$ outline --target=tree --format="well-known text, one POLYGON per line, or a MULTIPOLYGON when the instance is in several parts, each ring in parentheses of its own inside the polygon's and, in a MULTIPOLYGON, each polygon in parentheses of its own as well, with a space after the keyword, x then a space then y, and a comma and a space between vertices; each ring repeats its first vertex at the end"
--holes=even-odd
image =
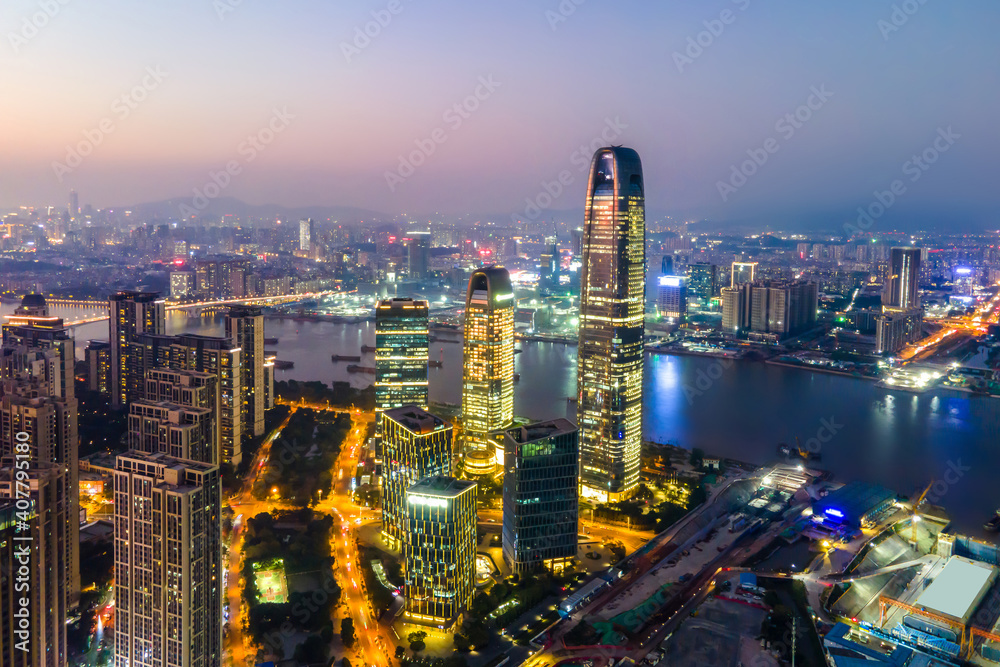
POLYGON ((397 646, 395 650, 395 657, 401 660, 405 655, 406 651, 405 647, 401 646, 397 646))
POLYGON ((301 663, 310 664, 325 662, 328 658, 328 645, 322 638, 316 635, 309 635, 306 640, 297 646, 293 654, 294 659, 301 663))
POLYGON ((343 619, 341 623, 341 639, 346 648, 351 648, 356 641, 354 624, 352 619, 348 617, 343 619))
POLYGON ((346 656, 341 661, 341 666, 344 667, 351 667, 351 664, 346 656))
POLYGON ((612 541, 607 544, 608 550, 612 553, 616 561, 620 560, 624 557, 626 553, 626 549, 623 543, 619 541, 612 541))
POLYGON ((424 640, 428 636, 425 631, 410 632, 407 638, 410 643, 410 649, 415 653, 423 650, 426 646, 424 640))

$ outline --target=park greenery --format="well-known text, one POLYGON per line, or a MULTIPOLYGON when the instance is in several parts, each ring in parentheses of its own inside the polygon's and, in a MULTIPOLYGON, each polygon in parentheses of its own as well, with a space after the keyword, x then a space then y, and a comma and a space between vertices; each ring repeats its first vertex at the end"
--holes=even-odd
POLYGON ((365 411, 375 410, 374 385, 361 389, 354 389, 349 382, 335 381, 330 386, 320 381, 301 382, 294 380, 287 381, 276 381, 274 385, 276 397, 284 401, 296 402, 305 401, 306 403, 327 404, 334 407, 355 408, 365 411))
POLYGON ((308 409, 298 409, 272 443, 267 466, 255 482, 252 493, 254 498, 261 500, 269 497, 304 507, 330 493, 333 479, 332 471, 341 447, 351 427, 350 415, 321 412, 308 409))
MULTIPOLYGON (((339 600, 341 592, 333 577, 334 560, 329 549, 333 520, 329 515, 314 513, 310 508, 290 512, 262 513, 247 520, 244 535, 242 580, 243 584, 243 602, 249 610, 246 630, 257 644, 266 646, 273 651, 280 646, 281 637, 289 627, 319 636, 326 648, 333 634, 330 612, 339 600), (269 563, 279 559, 283 561, 285 573, 290 582, 288 601, 283 603, 259 603, 254 566, 269 563), (308 590, 297 590, 292 582, 298 574, 312 577, 315 584, 308 590)), ((300 649, 311 657, 319 654, 317 640, 307 640, 308 644, 300 649)))

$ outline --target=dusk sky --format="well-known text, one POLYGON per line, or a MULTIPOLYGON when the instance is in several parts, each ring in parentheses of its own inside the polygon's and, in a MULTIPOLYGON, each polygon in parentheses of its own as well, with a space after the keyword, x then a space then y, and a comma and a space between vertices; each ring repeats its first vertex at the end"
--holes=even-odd
POLYGON ((990 0, 885 1, 715 0, 698 2, 559 0, 396 0, 354 1, 172 0, 162 3, 115 0, 4 0, 0 13, 0 124, 0 207, 64 205, 71 187, 79 191, 81 202, 103 207, 189 196, 232 161, 240 168, 221 193, 254 204, 359 206, 393 215, 519 213, 565 170, 568 184, 551 209, 581 207, 585 190, 579 150, 588 157, 614 124, 613 142, 637 149, 644 163, 647 207, 677 215, 731 219, 801 208, 855 210, 899 178, 907 184, 900 209, 952 210, 986 224, 1000 221, 1000 189, 995 184, 1000 146, 1000 6, 990 0), (742 185, 720 194, 721 183, 770 138, 777 147, 742 185), (913 180, 904 164, 946 135, 932 151, 937 160, 913 180), (269 125, 279 129, 259 151, 244 143, 269 125), (367 44, 355 32, 374 28, 373 11, 386 23, 367 44), (811 101, 805 123, 778 122, 811 101), (399 163, 420 148, 426 145, 412 174, 399 163), (76 162, 67 149, 82 143, 89 155, 76 162))

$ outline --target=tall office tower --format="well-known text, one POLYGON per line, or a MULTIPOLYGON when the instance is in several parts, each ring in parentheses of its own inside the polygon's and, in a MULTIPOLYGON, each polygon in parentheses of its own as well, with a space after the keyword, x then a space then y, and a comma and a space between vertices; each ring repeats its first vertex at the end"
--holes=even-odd
POLYGON ((752 311, 752 285, 747 282, 737 287, 722 288, 721 292, 722 308, 722 333, 733 335, 749 329, 751 325, 752 311))
POLYGON ((489 432, 504 428, 512 422, 514 407, 514 325, 515 299, 508 271, 500 267, 492 266, 476 270, 471 276, 467 291, 464 326, 462 408, 465 449, 478 451, 493 450, 492 442, 488 437, 489 432))
POLYGON ((314 221, 310 218, 300 220, 299 225, 299 250, 307 252, 311 250, 311 245, 314 233, 314 221))
POLYGON ((431 236, 430 232, 418 231, 408 233, 409 239, 407 246, 407 265, 409 278, 412 280, 421 280, 427 277, 429 269, 430 258, 431 236))
POLYGON ((555 237, 550 237, 545 240, 544 248, 540 257, 539 274, 539 290, 546 293, 559 285, 560 259, 560 255, 557 243, 555 237))
POLYGON ((218 465, 218 453, 214 444, 214 415, 210 409, 184 406, 164 401, 137 400, 129 404, 128 427, 129 448, 146 453, 163 453, 173 458, 195 461, 214 465, 218 465))
POLYGON ((226 317, 225 324, 226 335, 233 347, 241 348, 242 356, 242 394, 244 423, 243 430, 246 437, 263 435, 266 391, 265 384, 267 378, 264 369, 264 320, 262 309, 257 306, 232 306, 226 317))
POLYGON ((449 625, 467 608, 475 591, 475 566, 477 538, 476 482, 444 476, 432 476, 421 480, 406 490, 406 525, 404 537, 406 619, 411 622, 438 626, 449 625))
POLYGON ((520 574, 543 567, 558 569, 576 556, 579 512, 578 487, 579 453, 577 428, 566 419, 558 419, 504 430, 503 527, 503 557, 512 573, 520 574))
POLYGON ((753 283, 756 278, 756 274, 757 262, 733 262, 731 269, 731 282, 730 287, 735 287, 747 283, 753 283))
POLYGON ((382 430, 382 415, 385 411, 408 405, 426 408, 428 404, 428 352, 429 340, 428 305, 426 301, 420 301, 409 298, 393 298, 380 301, 376 307, 375 381, 376 432, 380 442, 382 430))
POLYGON ((72 189, 69 196, 68 211, 70 218, 77 218, 80 214, 80 210, 78 193, 72 189))
POLYGON ((222 608, 224 595, 221 538, 221 484, 218 466, 172 458, 162 453, 150 454, 131 450, 117 457, 115 473, 115 667, 219 667, 222 663, 222 608))
POLYGON ((616 501, 627 497, 638 484, 641 444, 645 275, 644 189, 640 158, 634 150, 620 147, 600 148, 594 156, 589 178, 585 205, 578 358, 578 420, 581 448, 581 494, 604 501, 616 501))
POLYGON ((718 268, 716 264, 702 263, 696 263, 688 265, 688 288, 690 296, 698 299, 702 306, 707 306, 718 291, 718 268))
POLYGON ((687 311, 687 280, 685 276, 663 275, 658 278, 657 311, 660 316, 674 320, 678 320, 684 317, 687 311))
POLYGON ((406 492, 409 487, 425 477, 447 475, 451 472, 453 428, 450 424, 418 407, 412 405, 388 410, 383 413, 382 436, 384 455, 382 482, 382 507, 383 533, 390 542, 399 545, 405 534, 406 492))
POLYGON ((920 307, 920 301, 918 287, 921 262, 921 249, 910 247, 895 247, 891 249, 888 277, 885 283, 885 289, 883 295, 883 306, 906 310, 920 307))
POLYGON ((111 386, 110 382, 111 360, 111 348, 110 343, 104 341, 90 340, 85 350, 85 359, 88 371, 88 389, 104 394, 108 393, 111 386))
POLYGON ((674 276, 674 257, 672 254, 662 255, 661 262, 661 276, 674 276))
POLYGON ((67 637, 66 633, 69 598, 66 579, 67 527, 69 523, 65 472, 60 465, 33 462, 29 469, 16 469, 18 459, 12 456, 0 459, 0 592, 0 663, 5 667, 63 667, 68 664, 67 637))
POLYGON ((27 295, 13 316, 8 316, 3 327, 3 344, 0 350, 0 379, 2 386, 0 405, 0 454, 14 453, 17 444, 16 435, 23 430, 31 436, 33 461, 57 464, 64 470, 67 496, 65 514, 67 525, 65 569, 67 598, 71 607, 78 605, 80 590, 79 563, 78 426, 78 406, 74 385, 74 344, 60 318, 50 317, 44 299, 39 295, 27 295))
POLYGON ((142 334, 165 335, 165 309, 164 302, 157 293, 145 293, 122 291, 110 297, 110 316, 109 320, 111 352, 111 383, 114 389, 111 395, 114 407, 122 407, 132 400, 140 398, 143 390, 144 374, 134 374, 127 370, 135 364, 131 357, 133 351, 130 345, 134 338, 142 334))

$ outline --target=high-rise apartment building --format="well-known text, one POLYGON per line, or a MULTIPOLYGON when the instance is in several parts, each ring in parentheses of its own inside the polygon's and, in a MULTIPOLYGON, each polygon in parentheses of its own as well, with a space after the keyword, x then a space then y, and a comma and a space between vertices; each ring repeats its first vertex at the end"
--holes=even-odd
POLYGON ((697 299, 702 307, 708 306, 712 299, 718 294, 718 268, 716 264, 702 263, 693 263, 688 266, 688 290, 691 297, 697 299))
POLYGON ((182 406, 174 403, 140 400, 129 404, 128 429, 129 448, 146 453, 164 453, 173 458, 195 461, 217 465, 218 455, 215 445, 214 413, 206 408, 182 406))
POLYGON ((749 285, 750 295, 750 327, 751 337, 757 337, 770 342, 775 342, 792 334, 800 333, 814 327, 817 321, 818 287, 816 283, 805 281, 767 281, 749 285))
POLYGON ((721 293, 722 317, 722 333, 733 335, 746 331, 750 328, 752 313, 752 286, 748 282, 735 287, 722 288, 721 293))
POLYGON ((558 419, 504 430, 503 523, 502 534, 504 559, 512 573, 521 574, 543 567, 557 569, 568 563, 577 554, 579 509, 578 488, 579 451, 577 428, 566 419, 558 419))
POLYGON ((196 290, 196 274, 192 271, 180 270, 182 271, 175 271, 170 273, 170 294, 172 298, 180 298, 190 296, 194 294, 196 290))
POLYGON ((731 276, 730 287, 735 287, 747 283, 753 283, 756 278, 756 274, 757 262, 733 262, 731 268, 731 276))
POLYGON ((222 663, 222 608, 224 595, 221 541, 221 484, 218 466, 172 458, 163 453, 150 454, 131 450, 117 458, 115 474, 115 667, 219 667, 222 663))
POLYGON ((450 475, 453 443, 453 429, 452 425, 416 406, 405 406, 383 412, 382 437, 383 446, 382 507, 383 533, 389 541, 400 545, 405 536, 406 524, 406 490, 424 477, 450 475))
POLYGON ((134 352, 131 344, 136 337, 144 334, 153 335, 165 335, 165 305, 159 294, 122 291, 110 297, 109 338, 111 346, 111 365, 112 405, 122 407, 132 400, 140 398, 143 391, 144 375, 131 373, 127 369, 135 366, 135 362, 131 357, 134 352))
POLYGON ((465 448, 478 451, 493 450, 492 442, 488 437, 489 432, 504 428, 512 422, 514 409, 514 324, 515 298, 508 271, 500 267, 492 266, 476 270, 471 276, 467 290, 464 325, 462 408, 465 448))
POLYGON ((246 437, 263 435, 266 397, 269 392, 265 385, 268 380, 264 365, 264 320, 262 308, 256 306, 232 306, 225 320, 226 335, 232 346, 241 350, 243 432, 246 437))
POLYGON ((68 664, 67 631, 67 612, 70 602, 67 588, 68 518, 66 475, 61 465, 31 461, 30 468, 19 468, 17 456, 5 456, 0 461, 0 663, 5 667, 63 667, 68 664))
POLYGON ((376 307, 375 396, 377 434, 381 437, 381 414, 388 410, 411 404, 426 409, 428 402, 428 353, 429 339, 428 302, 406 298, 393 298, 380 301, 376 307))
POLYGON ((407 252, 407 270, 410 280, 423 280, 428 276, 430 261, 431 233, 424 231, 416 231, 408 233, 407 252))
POLYGON ((620 147, 600 148, 594 156, 589 176, 585 206, 578 357, 578 421, 581 451, 581 492, 602 501, 620 500, 628 496, 638 484, 641 445, 645 276, 645 244, 644 189, 640 158, 634 150, 620 147))
POLYGON ((450 625, 468 606, 475 591, 475 566, 477 538, 476 482, 444 476, 432 476, 421 480, 406 490, 406 523, 403 545, 405 564, 405 618, 411 622, 439 626, 450 625))
POLYGON ((85 360, 87 367, 88 390, 104 394, 109 393, 111 385, 111 345, 105 341, 90 340, 85 350, 85 360))

